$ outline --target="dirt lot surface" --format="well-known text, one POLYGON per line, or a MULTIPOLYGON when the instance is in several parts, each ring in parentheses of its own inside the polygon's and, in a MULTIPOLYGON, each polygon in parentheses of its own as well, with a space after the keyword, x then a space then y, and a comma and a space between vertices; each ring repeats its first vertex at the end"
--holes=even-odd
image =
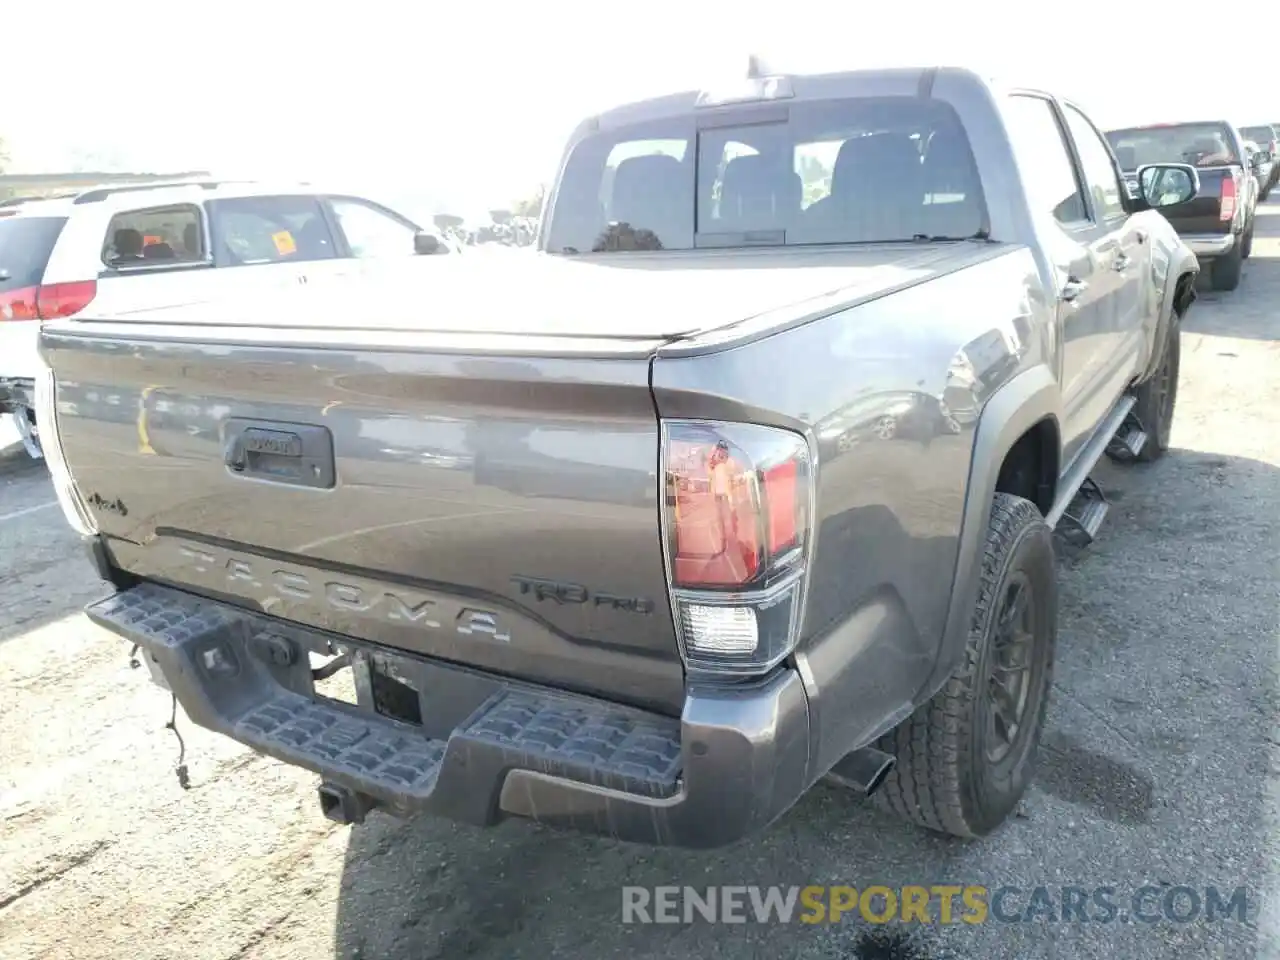
POLYGON ((1100 540, 1085 552, 1063 556, 1062 624, 1055 692, 1041 771, 1019 817, 984 842, 966 844, 924 835, 831 787, 820 787, 763 837, 727 850, 701 854, 625 847, 512 823, 487 832, 431 820, 403 823, 377 816, 353 831, 321 818, 311 777, 195 729, 179 713, 193 788, 178 787, 169 698, 128 666, 126 645, 90 626, 77 611, 103 592, 58 511, 44 470, 12 447, 0 460, 0 921, 0 958, 271 960, 443 958, 857 958, 865 960, 1280 957, 1272 876, 1280 854, 1280 701, 1280 203, 1260 216, 1258 240, 1239 291, 1202 298, 1185 330, 1179 413, 1170 456, 1151 468, 1102 467, 1097 475, 1115 502, 1100 540), (874 927, 852 917, 834 926, 623 925, 621 886, 737 884, 946 884, 1020 887, 1019 910, 1035 886, 1113 886, 1124 896, 1144 885, 1249 888, 1246 922, 1031 922, 874 927))

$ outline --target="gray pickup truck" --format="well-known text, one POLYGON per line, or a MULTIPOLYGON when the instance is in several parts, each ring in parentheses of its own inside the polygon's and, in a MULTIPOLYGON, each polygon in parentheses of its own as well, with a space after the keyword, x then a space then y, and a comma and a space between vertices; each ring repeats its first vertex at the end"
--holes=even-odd
POLYGON ((1086 542, 1099 530, 1107 499, 1088 476, 1100 457, 1150 462, 1167 450, 1177 388, 1180 322, 1193 301, 1198 262, 1154 206, 1187 202, 1199 187, 1193 167, 1162 163, 1134 171, 1143 188, 1130 197, 1109 144, 1079 109, 1044 93, 1000 88, 966 70, 931 68, 803 76, 750 75, 722 91, 689 92, 621 107, 584 122, 569 142, 534 252, 452 262, 423 283, 362 281, 245 304, 209 303, 45 323, 38 400, 57 496, 115 593, 87 608, 91 619, 130 640, 193 722, 320 775, 320 808, 338 822, 360 822, 373 807, 401 817, 423 812, 483 826, 511 816, 630 841, 700 847, 728 844, 770 824, 824 777, 929 828, 967 837, 988 833, 1012 812, 1030 779, 1048 698, 1056 632, 1055 529, 1086 542), (339 674, 351 680, 346 696, 323 692, 339 674))

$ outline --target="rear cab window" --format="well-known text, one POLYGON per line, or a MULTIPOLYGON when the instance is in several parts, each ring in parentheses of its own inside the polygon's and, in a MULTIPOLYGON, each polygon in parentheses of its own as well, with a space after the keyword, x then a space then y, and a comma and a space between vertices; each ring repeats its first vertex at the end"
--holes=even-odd
POLYGON ((1253 141, 1264 151, 1270 152, 1276 138, 1276 131, 1268 125, 1252 126, 1240 128, 1240 133, 1243 139, 1253 141))
POLYGON ((569 154, 551 214, 547 245, 550 252, 567 253, 894 242, 986 236, 986 207, 971 150, 960 120, 947 103, 913 96, 798 102, 761 109, 743 108, 738 123, 732 110, 717 115, 716 125, 696 129, 697 117, 692 114, 605 130, 578 143, 569 154))
POLYGON ((1159 163, 1185 163, 1200 168, 1242 164, 1231 129, 1226 123, 1193 123, 1112 130, 1106 135, 1123 170, 1131 172, 1144 165, 1159 163))
POLYGON ((127 271, 132 268, 151 268, 204 262, 208 258, 205 249, 203 214, 199 206, 187 203, 149 207, 116 213, 109 222, 102 249, 102 263, 113 270, 127 271))
POLYGON ((310 195, 283 195, 242 197, 213 200, 208 203, 214 259, 218 264, 229 266, 300 262, 329 259, 336 256, 335 241, 318 198, 310 195))

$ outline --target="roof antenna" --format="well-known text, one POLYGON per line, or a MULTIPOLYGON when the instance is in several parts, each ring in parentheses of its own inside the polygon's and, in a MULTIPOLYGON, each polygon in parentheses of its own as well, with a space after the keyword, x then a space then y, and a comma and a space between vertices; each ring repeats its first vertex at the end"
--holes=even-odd
POLYGON ((751 54, 748 61, 747 79, 754 80, 763 79, 773 75, 773 73, 763 59, 763 58, 756 54, 751 54))

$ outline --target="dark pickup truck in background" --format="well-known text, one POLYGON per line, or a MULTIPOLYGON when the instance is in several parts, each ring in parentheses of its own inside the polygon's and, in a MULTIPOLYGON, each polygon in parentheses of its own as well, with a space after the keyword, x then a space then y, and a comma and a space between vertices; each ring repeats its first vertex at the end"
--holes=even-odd
POLYGON ((1231 291, 1239 285, 1244 259, 1250 257, 1259 185, 1249 165, 1244 142, 1236 128, 1224 121, 1165 124, 1111 130, 1107 134, 1131 192, 1136 188, 1138 167, 1155 163, 1185 163, 1196 168, 1200 187, 1195 197, 1184 203, 1162 207, 1161 211, 1206 267, 1214 290, 1231 291))
POLYGON ((1241 137, 1256 144, 1261 155, 1261 161, 1267 173, 1260 180, 1260 190, 1259 201, 1266 201, 1280 177, 1280 139, 1275 128, 1269 123, 1238 128, 1241 137))
POLYGON ((320 807, 332 819, 357 823, 372 806, 400 816, 426 812, 486 826, 511 815, 631 841, 704 847, 729 843, 768 825, 825 776, 928 828, 966 837, 989 833, 1014 810, 1031 777, 1049 695, 1057 627, 1054 529, 1087 543, 1100 528, 1108 502, 1088 476, 1099 459, 1154 460, 1168 447, 1176 400, 1181 320, 1195 298, 1196 258, 1154 206, 1192 201, 1197 170, 1182 164, 1142 167, 1131 198, 1105 139, 1080 108, 1043 93, 999 87, 964 69, 926 68, 805 76, 751 74, 722 91, 691 91, 621 107, 584 122, 569 141, 534 253, 507 258, 453 257, 422 286, 401 275, 261 297, 52 321, 43 326, 37 400, 58 500, 116 593, 88 609, 92 619, 132 640, 193 721, 321 776, 320 807), (139 419, 125 423, 94 396, 119 398, 139 419), (348 699, 326 691, 340 670, 354 681, 348 699))

